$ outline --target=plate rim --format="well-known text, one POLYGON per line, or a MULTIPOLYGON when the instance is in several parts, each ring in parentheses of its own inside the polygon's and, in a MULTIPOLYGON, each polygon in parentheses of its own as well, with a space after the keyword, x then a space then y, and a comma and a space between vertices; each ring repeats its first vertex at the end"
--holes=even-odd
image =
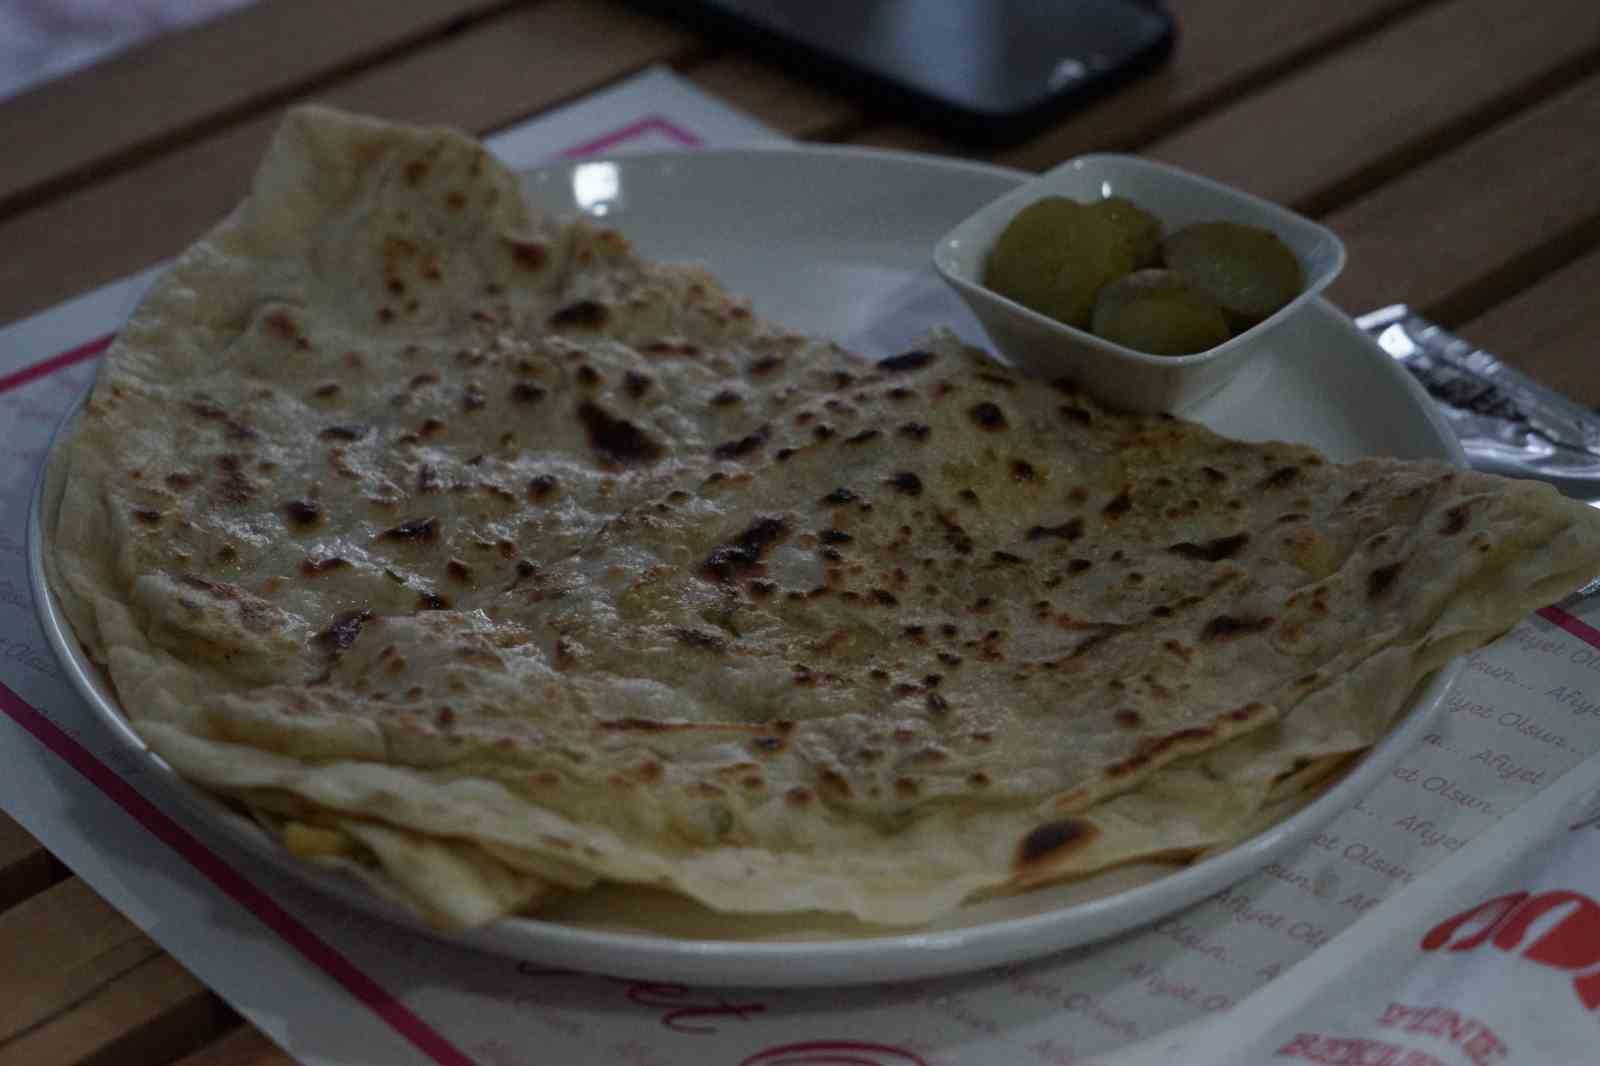
MULTIPOLYGON (((444 933, 353 877, 301 862, 291 862, 258 826, 181 777, 135 733, 103 671, 83 650, 58 600, 45 558, 46 531, 60 503, 57 464, 61 444, 95 385, 91 382, 54 428, 35 479, 27 520, 27 564, 38 622, 75 689, 116 742, 152 765, 163 789, 190 814, 284 875, 359 910, 428 936, 529 962, 553 963, 626 978, 754 987, 824 987, 948 976, 1100 942, 1143 926, 1251 875, 1275 857, 1301 844, 1373 788, 1433 724, 1466 659, 1460 656, 1420 681, 1386 734, 1310 804, 1260 833, 1174 873, 1114 894, 1027 915, 998 918, 959 928, 828 940, 717 940, 599 929, 516 915, 477 929, 444 933)), ((626 164, 785 154, 857 159, 975 174, 1016 183, 1031 175, 994 164, 878 148, 777 144, 738 148, 640 153, 607 159, 564 160, 518 172, 522 180, 596 161, 626 164)), ((1392 383, 1404 391, 1452 466, 1467 466, 1459 441, 1417 383, 1345 314, 1319 297, 1304 312, 1328 318, 1379 359, 1392 383)))

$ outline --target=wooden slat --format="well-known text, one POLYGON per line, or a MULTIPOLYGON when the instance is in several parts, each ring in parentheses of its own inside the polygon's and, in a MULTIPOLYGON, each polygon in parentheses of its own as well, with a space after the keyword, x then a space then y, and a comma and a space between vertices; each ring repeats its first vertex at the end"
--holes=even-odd
POLYGON ((814 139, 826 137, 861 121, 861 109, 840 97, 794 79, 769 66, 741 55, 729 54, 698 64, 686 72, 687 79, 723 101, 781 132, 796 139, 814 139))
POLYGON ((165 955, 156 957, 102 986, 82 1002, 0 1047, 0 1066, 155 1066, 167 1063, 211 1042, 235 1016, 173 959, 165 955))
POLYGON ((0 914, 0 985, 0 1049, 17 1036, 65 1012, 113 980, 159 954, 158 947, 76 878, 63 882, 0 914))
POLYGON ((52 862, 49 853, 29 834, 7 815, 0 813, 0 911, 4 911, 48 887, 52 878, 52 862))
POLYGON ((12 147, 0 155, 0 214, 79 182, 133 155, 175 145, 201 129, 341 71, 349 71, 506 4, 509 0, 386 0, 382 17, 362 17, 356 8, 295 0, 273 0, 158 38, 0 104, 0 142, 12 147))
MULTIPOLYGON (((697 46, 693 37, 659 20, 603 0, 551 0, 538 6, 521 8, 388 65, 341 82, 316 95, 321 102, 407 121, 453 125, 481 133, 502 126, 652 63, 688 53, 697 46)), ((0 245, 9 253, 0 259, 0 324, 179 252, 226 213, 240 198, 279 117, 275 114, 245 123, 0 224, 0 245)))
POLYGON ((913 127, 897 122, 870 126, 849 136, 847 142, 865 147, 873 147, 940 155, 963 157, 971 154, 959 146, 919 127, 913 127))
POLYGON ((1338 47, 1421 5, 1415 0, 1278 0, 1177 0, 1169 4, 1181 30, 1174 55, 1160 71, 1131 83, 1055 129, 1001 155, 998 161, 1026 169, 1043 169, 1085 151, 1134 149, 1312 57, 1338 47))
POLYGON ((1592 252, 1458 328, 1459 335, 1586 406, 1600 407, 1600 363, 1596 357, 1600 342, 1600 252, 1592 252))
POLYGON ((1145 153, 1317 214, 1446 149, 1594 67, 1600 52, 1600 7, 1591 0, 1541 0, 1537 19, 1519 5, 1500 0, 1459 0, 1427 9, 1346 50, 1270 86, 1150 146, 1145 153))
POLYGON ((176 1062, 172 1066, 294 1066, 295 1060, 252 1026, 244 1025, 233 1030, 219 1040, 176 1062))
POLYGON ((1600 141, 1577 132, 1600 128, 1600 77, 1590 78, 1428 164, 1411 171, 1325 220, 1346 242, 1350 260, 1342 276, 1330 289, 1331 298, 1353 312, 1404 301, 1448 327, 1468 319, 1587 250, 1600 236, 1600 141))

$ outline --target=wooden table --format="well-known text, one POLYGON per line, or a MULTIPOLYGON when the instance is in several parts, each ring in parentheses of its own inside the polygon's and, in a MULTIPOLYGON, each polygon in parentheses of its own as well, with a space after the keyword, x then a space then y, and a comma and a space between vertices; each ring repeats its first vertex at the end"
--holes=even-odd
MULTIPOLYGON (((990 156, 996 162, 1037 170, 1087 150, 1130 150, 1196 170, 1316 215, 1349 246, 1349 265, 1329 296, 1352 313, 1401 300, 1588 405, 1600 405, 1600 365, 1589 353, 1600 332, 1600 3, 1577 0, 1172 0, 1182 33, 1170 65, 1025 145, 990 156)), ((413 122, 444 123, 486 134, 562 104, 650 64, 667 63, 694 83, 794 138, 972 155, 868 104, 799 83, 764 63, 609 0, 411 0, 337 5, 269 0, 234 15, 164 38, 0 105, 0 323, 11 321, 178 252, 237 201, 282 108, 304 97, 413 122)), ((291 1062, 12 822, 0 814, 0 960, 50 957, 49 981, 0 969, 0 1065, 275 1066, 291 1062)))

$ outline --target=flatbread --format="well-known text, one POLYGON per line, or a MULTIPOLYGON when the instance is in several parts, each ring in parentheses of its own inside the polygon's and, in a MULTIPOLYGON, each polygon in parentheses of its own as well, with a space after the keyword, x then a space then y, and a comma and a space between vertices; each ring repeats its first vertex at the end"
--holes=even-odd
POLYGON ((1419 679, 1600 570, 1600 516, 1548 489, 1424 463, 1376 459, 1338 465, 1297 444, 1234 442, 1181 419, 1108 413, 1069 384, 1032 381, 935 330, 923 346, 875 365, 762 320, 703 271, 644 262, 616 232, 531 215, 512 175, 467 138, 304 108, 287 117, 245 202, 159 281, 112 347, 80 422, 56 459, 66 487, 51 541, 54 582, 78 635, 107 670, 138 733, 187 779, 246 806, 305 859, 351 869, 444 925, 474 925, 604 885, 649 886, 728 914, 838 913, 869 924, 923 924, 963 903, 1130 863, 1181 860, 1229 842, 1383 733, 1419 679))

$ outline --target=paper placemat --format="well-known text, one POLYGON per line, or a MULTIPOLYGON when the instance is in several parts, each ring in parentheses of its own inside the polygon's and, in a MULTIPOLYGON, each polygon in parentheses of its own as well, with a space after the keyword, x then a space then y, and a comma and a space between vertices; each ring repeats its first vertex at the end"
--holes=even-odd
POLYGON ((1446 857, 1429 876, 1416 881, 1299 965, 1229 1012, 1092 1061, 1098 1066, 1271 1066, 1286 1060, 1350 1066, 1576 1066, 1595 1062, 1595 1011, 1600 1008, 1600 904, 1592 895, 1600 869, 1600 760, 1590 758, 1476 840, 1446 857))
MULTIPOLYGON (((0 712, 0 806, 256 1026, 305 1063, 514 1066, 597 1062, 750 1066, 974 1066, 995 1063, 1073 1063, 1226 1011, 1318 948, 1597 750, 1600 740, 1600 603, 1577 601, 1541 613, 1471 659, 1433 733, 1375 790, 1296 855, 1148 929, 1087 949, 959 978, 833 991, 707 989, 552 971, 414 936, 326 899, 259 862, 162 801, 142 763, 117 749, 65 681, 36 626, 25 570, 24 528, 29 494, 49 433, 92 376, 94 356, 156 274, 152 269, 0 331, 0 428, 12 459, 0 467, 0 712)), ((775 136, 666 71, 653 71, 555 114, 489 139, 490 148, 517 167, 562 155, 731 144, 775 136)))

